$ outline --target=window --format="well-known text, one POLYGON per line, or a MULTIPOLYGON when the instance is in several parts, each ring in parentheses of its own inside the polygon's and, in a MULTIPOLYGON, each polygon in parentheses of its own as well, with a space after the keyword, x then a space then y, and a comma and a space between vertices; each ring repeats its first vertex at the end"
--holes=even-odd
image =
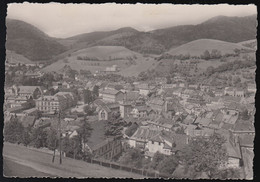
POLYGON ((159 143, 158 141, 159 145, 161 145, 160 141, 159 143))
POLYGON ((101 113, 101 118, 104 119, 105 119, 105 112, 103 110, 101 113))
POLYGON ((154 141, 152 141, 152 144, 154 144, 154 141))

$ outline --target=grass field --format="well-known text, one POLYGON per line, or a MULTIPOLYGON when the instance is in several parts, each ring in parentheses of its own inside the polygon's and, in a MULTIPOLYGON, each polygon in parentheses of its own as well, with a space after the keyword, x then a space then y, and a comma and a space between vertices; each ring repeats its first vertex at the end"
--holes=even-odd
POLYGON ((68 158, 63 158, 61 166, 58 162, 58 158, 53 164, 51 161, 53 155, 45 153, 28 149, 26 147, 8 143, 4 143, 3 152, 3 157, 8 159, 6 166, 7 173, 15 176, 22 177, 29 177, 33 175, 42 175, 47 174, 51 176, 57 176, 67 178, 71 177, 82 178, 86 177, 103 178, 135 178, 137 179, 144 178, 140 175, 131 173, 112 169, 93 164, 85 163, 87 162, 72 159, 68 158), (35 174, 31 171, 33 174, 29 173, 32 167, 35 171, 42 172, 39 174, 35 174), (20 170, 21 166, 14 165, 18 163, 19 165, 26 166, 23 171, 20 170), (20 176, 21 172, 28 175, 24 176, 20 176))
POLYGON ((70 57, 65 57, 66 62, 62 59, 42 69, 42 71, 47 72, 53 72, 51 71, 59 72, 65 65, 69 65, 73 69, 78 71, 83 70, 88 70, 94 73, 97 71, 102 71, 109 67, 113 65, 117 65, 120 67, 120 71, 116 73, 125 76, 137 76, 141 72, 150 69, 154 68, 158 63, 151 57, 144 57, 140 54, 129 50, 123 47, 117 46, 97 46, 99 47, 94 47, 80 50, 72 53, 70 57), (77 60, 77 56, 82 56, 95 57, 104 61, 95 61, 77 60), (136 64, 129 64, 129 57, 133 58, 135 55, 137 59, 133 59, 136 64), (120 58, 120 60, 116 60, 108 61, 109 57, 114 58, 120 58))
POLYGON ((3 175, 6 177, 19 177, 23 178, 31 176, 32 177, 58 177, 57 175, 53 175, 41 172, 34 169, 18 163, 8 158, 3 158, 3 175))
POLYGON ((199 56, 204 53, 205 50, 207 50, 211 52, 211 50, 215 49, 221 51, 222 54, 231 53, 233 53, 234 49, 250 49, 234 43, 232 43, 218 40, 208 39, 198 39, 200 40, 196 40, 172 49, 167 52, 168 53, 172 55, 189 54, 192 56, 199 56))

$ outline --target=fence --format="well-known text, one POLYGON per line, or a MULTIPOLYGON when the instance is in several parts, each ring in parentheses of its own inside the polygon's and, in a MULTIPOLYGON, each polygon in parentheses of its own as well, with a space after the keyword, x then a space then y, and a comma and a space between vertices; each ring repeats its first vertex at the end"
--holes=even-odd
POLYGON ((172 176, 170 175, 157 172, 153 171, 154 172, 143 169, 139 169, 127 166, 122 165, 117 163, 115 163, 108 161, 103 161, 95 159, 89 159, 91 158, 85 160, 85 161, 92 164, 98 164, 98 165, 111 168, 124 171, 133 173, 143 175, 141 176, 152 178, 172 178, 172 176))

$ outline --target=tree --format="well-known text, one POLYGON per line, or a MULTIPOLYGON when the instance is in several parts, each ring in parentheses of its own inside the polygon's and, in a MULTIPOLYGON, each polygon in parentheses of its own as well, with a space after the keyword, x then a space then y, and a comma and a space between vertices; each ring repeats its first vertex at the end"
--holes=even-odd
POLYGON ((212 178, 215 179, 225 180, 228 179, 239 179, 240 177, 240 173, 238 169, 230 168, 226 169, 220 170, 213 174, 212 173, 212 178))
POLYGON ((136 148, 131 148, 129 149, 119 158, 118 162, 122 164, 127 165, 131 167, 141 168, 143 167, 142 163, 144 159, 144 155, 142 154, 141 150, 140 150, 136 148))
POLYGON ((29 128, 24 128, 22 133, 21 140, 23 141, 21 141, 25 146, 29 145, 31 141, 30 130, 29 128))
POLYGON ((159 170, 159 172, 167 174, 172 175, 172 174, 177 167, 178 165, 178 160, 173 156, 168 156, 166 157, 162 160, 160 162, 158 166, 157 165, 157 169, 159 170))
POLYGON ((205 50, 203 54, 201 56, 202 59, 209 60, 210 58, 210 54, 208 50, 205 50))
POLYGON ((57 143, 58 139, 57 132, 54 128, 51 127, 49 131, 48 129, 47 136, 47 142, 46 140, 47 144, 47 147, 51 150, 55 150, 57 147, 57 143))
POLYGON ((214 72, 214 67, 213 66, 209 66, 206 70, 206 74, 208 77, 212 75, 214 72))
POLYGON ((89 116, 93 115, 95 110, 93 109, 88 105, 84 106, 84 112, 87 113, 88 117, 89 116))
POLYGON ((202 137, 197 137, 191 141, 189 145, 184 152, 183 157, 183 161, 185 165, 188 170, 194 170, 194 174, 197 173, 195 174, 201 175, 203 171, 204 172, 211 178, 212 178, 214 174, 218 171, 219 167, 227 161, 227 154, 226 150, 223 145, 225 142, 225 138, 220 135, 215 133, 216 134, 214 134, 208 138, 202 137))
POLYGON ((81 127, 77 130, 78 134, 78 137, 74 139, 78 139, 80 144, 81 142, 83 145, 83 151, 85 151, 85 144, 87 143, 88 139, 91 135, 91 133, 93 129, 88 121, 86 117, 85 116, 83 120, 81 120, 81 127))
MULTIPOLYGON (((116 113, 112 113, 112 115, 110 119, 108 120, 106 125, 105 126, 105 136, 112 138, 115 140, 121 140, 123 136, 122 130, 125 123, 124 122, 120 116, 120 113, 118 112, 114 112, 116 113)), ((113 142, 112 149, 112 155, 114 152, 115 146, 115 142, 113 142)), ((111 160, 112 158, 113 154, 112 156, 111 154, 111 160)))
POLYGON ((34 147, 39 148, 43 147, 47 147, 47 132, 42 128, 34 128, 32 131, 31 139, 31 143, 30 144, 34 147))
POLYGON ((249 115, 248 110, 245 108, 241 113, 241 119, 244 120, 248 120, 250 118, 249 115))
POLYGON ((4 137, 5 141, 12 143, 18 143, 22 142, 22 138, 21 137, 23 134, 24 127, 23 126, 18 120, 16 116, 12 116, 14 117, 11 117, 10 121, 6 123, 5 122, 4 131, 4 137))
POLYGON ((92 92, 88 89, 86 90, 84 90, 84 103, 86 104, 87 103, 88 104, 92 102, 93 100, 92 92))
POLYGON ((165 159, 165 155, 161 154, 160 152, 156 152, 153 157, 153 159, 149 166, 149 167, 153 169, 157 169, 157 167, 159 164, 159 163, 165 159))
POLYGON ((93 89, 93 94, 94 98, 97 98, 99 95, 99 88, 96 84, 93 89))
POLYGON ((122 119, 121 117, 120 119, 120 113, 116 112, 114 113, 112 113, 112 115, 110 119, 108 120, 106 125, 105 126, 105 135, 108 137, 114 137, 121 138, 123 134, 122 133, 123 128, 124 124, 123 120, 122 119))

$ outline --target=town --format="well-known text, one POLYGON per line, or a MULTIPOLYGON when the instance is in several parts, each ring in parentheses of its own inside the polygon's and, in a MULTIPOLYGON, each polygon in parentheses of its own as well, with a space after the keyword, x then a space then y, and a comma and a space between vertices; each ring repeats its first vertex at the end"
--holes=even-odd
POLYGON ((242 170, 244 175, 252 175, 252 160, 254 133, 254 115, 255 111, 254 98, 257 87, 253 84, 248 84, 246 88, 227 87, 215 86, 196 82, 189 84, 181 74, 169 79, 169 77, 156 77, 151 80, 145 80, 139 75, 138 82, 130 79, 123 81, 120 76, 114 75, 109 72, 93 73, 86 71, 75 72, 68 65, 64 67, 62 74, 54 73, 43 73, 40 69, 42 65, 36 64, 9 64, 7 59, 6 68, 6 74, 10 74, 9 82, 6 82, 4 111, 5 119, 5 141, 16 142, 40 148, 44 147, 54 150, 58 149, 56 132, 61 128, 62 142, 61 150, 64 156, 75 158, 92 158, 119 162, 138 168, 149 168, 180 178, 184 176, 183 171, 184 165, 181 157, 195 140, 206 138, 207 140, 213 136, 218 135, 224 137, 227 156, 225 167, 231 169, 242 170), (61 124, 59 129, 58 122, 61 118, 61 124), (169 159, 172 155, 177 157, 169 159), (139 156, 135 159, 133 155, 139 156))

